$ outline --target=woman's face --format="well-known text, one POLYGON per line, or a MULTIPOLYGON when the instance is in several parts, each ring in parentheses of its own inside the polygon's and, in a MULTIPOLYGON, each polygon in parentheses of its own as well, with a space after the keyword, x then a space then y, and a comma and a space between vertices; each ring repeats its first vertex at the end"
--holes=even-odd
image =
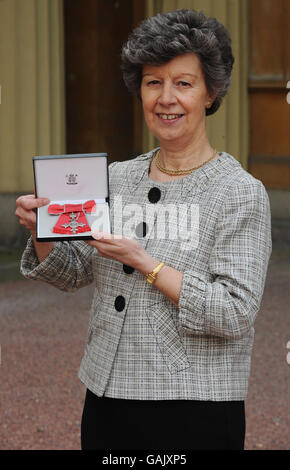
POLYGON ((200 62, 198 56, 192 53, 188 53, 183 55, 178 56, 167 63, 162 65, 144 65, 142 73, 141 92, 144 114, 148 126, 152 133, 159 139, 161 144, 170 143, 180 145, 188 145, 196 139, 201 137, 205 131, 205 111, 206 105, 211 101, 206 87, 200 62))

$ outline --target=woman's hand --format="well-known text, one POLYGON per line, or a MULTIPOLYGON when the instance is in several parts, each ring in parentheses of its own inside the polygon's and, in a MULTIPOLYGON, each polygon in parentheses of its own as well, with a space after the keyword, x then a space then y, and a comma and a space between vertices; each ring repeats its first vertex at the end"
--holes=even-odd
POLYGON ((21 196, 16 200, 16 209, 15 214, 19 219, 19 223, 25 226, 29 230, 30 230, 33 236, 36 232, 36 209, 43 206, 49 204, 49 199, 45 198, 37 198, 33 195, 27 195, 21 196))
POLYGON ((136 240, 112 234, 101 232, 93 232, 92 235, 96 240, 87 242, 88 244, 97 248, 99 255, 106 258, 110 258, 132 267, 144 274, 151 272, 158 263, 158 261, 153 259, 136 240))
MULTIPOLYGON (((159 264, 160 260, 153 259, 136 240, 101 232, 93 232, 92 235, 95 239, 94 241, 87 241, 88 244, 97 248, 99 255, 107 258, 111 258, 137 269, 141 274, 145 275, 150 272, 159 264)), ((181 289, 182 277, 182 273, 168 266, 164 266, 158 274, 157 279, 153 285, 158 289, 177 307, 178 307, 180 289, 181 289)))
POLYGON ((37 242, 36 237, 36 209, 43 206, 49 204, 50 200, 46 198, 37 198, 33 195, 26 195, 24 196, 20 196, 16 201, 16 209, 15 214, 19 219, 19 223, 27 228, 31 233, 35 249, 39 262, 42 262, 49 254, 52 250, 54 246, 54 242, 47 242, 41 243, 37 242))

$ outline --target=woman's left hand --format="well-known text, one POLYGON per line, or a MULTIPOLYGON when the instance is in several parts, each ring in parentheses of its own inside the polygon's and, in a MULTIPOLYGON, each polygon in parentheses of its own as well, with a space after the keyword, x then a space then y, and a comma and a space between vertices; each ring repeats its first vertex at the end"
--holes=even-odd
MULTIPOLYGON (((141 274, 145 275, 153 271, 154 268, 159 264, 160 260, 157 260, 150 256, 136 240, 103 232, 92 232, 92 235, 96 240, 86 242, 97 249, 100 256, 113 259, 138 270, 141 274)), ((157 278, 155 285, 176 307, 178 307, 179 297, 182 281, 182 273, 168 266, 164 266, 157 278)))
POLYGON ((154 268, 156 263, 150 255, 148 255, 141 245, 136 240, 104 232, 93 232, 92 235, 95 240, 87 242, 88 244, 97 248, 99 255, 106 258, 111 258, 124 264, 132 267, 143 273, 149 272, 152 265, 154 268))

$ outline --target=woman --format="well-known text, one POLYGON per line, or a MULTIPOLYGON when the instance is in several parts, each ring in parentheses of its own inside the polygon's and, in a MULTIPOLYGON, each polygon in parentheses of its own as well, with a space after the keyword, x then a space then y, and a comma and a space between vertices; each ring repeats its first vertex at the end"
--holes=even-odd
POLYGON ((160 142, 160 147, 134 159, 110 164, 110 184, 112 232, 122 237, 102 233, 94 234, 95 240, 88 242, 37 243, 35 239, 35 220, 34 209, 49 202, 25 195, 18 199, 16 214, 32 234, 22 258, 22 273, 28 278, 46 281, 60 289, 72 291, 92 282, 96 285, 86 347, 79 373, 80 378, 87 388, 82 420, 82 449, 243 449, 245 433, 244 401, 246 397, 254 332, 253 324, 261 302, 271 247, 271 231, 269 201, 263 184, 245 171, 236 159, 227 153, 214 151, 206 135, 206 116, 217 111, 229 87, 233 60, 228 32, 218 21, 191 10, 180 10, 175 12, 159 14, 142 22, 124 45, 122 54, 124 79, 127 87, 141 98, 147 125, 160 142), (156 228, 160 220, 166 220, 164 207, 168 209, 170 223, 161 237, 156 228), (125 224, 132 231, 132 221, 128 215, 134 206, 134 233, 126 237, 124 231, 125 224), (191 210, 194 231, 188 230, 188 215, 191 210))

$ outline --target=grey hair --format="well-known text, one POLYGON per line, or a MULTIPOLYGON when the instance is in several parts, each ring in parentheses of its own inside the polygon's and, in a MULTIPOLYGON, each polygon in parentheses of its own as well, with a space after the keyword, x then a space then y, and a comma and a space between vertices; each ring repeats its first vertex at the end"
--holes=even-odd
POLYGON ((133 30, 122 49, 122 68, 124 81, 129 91, 140 97, 140 92, 142 77, 142 65, 161 65, 166 63, 178 56, 187 53, 194 53, 199 57, 208 93, 215 98, 210 108, 206 110, 206 116, 215 113, 219 107, 230 86, 232 68, 234 61, 231 46, 231 40, 228 30, 215 18, 207 18, 204 13, 193 10, 180 9, 172 12, 161 13, 142 21, 138 27, 133 30))

